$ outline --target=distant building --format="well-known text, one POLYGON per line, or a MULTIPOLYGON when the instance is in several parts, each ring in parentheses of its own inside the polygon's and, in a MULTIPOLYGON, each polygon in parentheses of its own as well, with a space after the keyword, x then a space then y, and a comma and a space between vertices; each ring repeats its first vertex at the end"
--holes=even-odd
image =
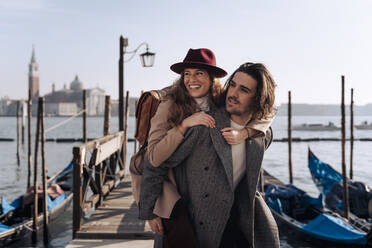
MULTIPOLYGON (((46 109, 46 115, 74 115, 82 110, 83 90, 83 84, 80 80, 77 74, 74 79, 70 84, 70 88, 68 90, 65 84, 63 89, 56 91, 54 82, 52 85, 52 92, 45 95, 46 109)), ((100 116, 104 114, 105 91, 97 87, 95 88, 87 89, 87 112, 88 116, 100 116)))
POLYGON ((46 104, 45 109, 46 107, 46 115, 49 116, 71 116, 76 114, 77 112, 78 114, 78 108, 76 103, 60 102, 62 103, 50 103, 46 104))
MULTIPOLYGON (((69 89, 65 83, 62 90, 56 90, 55 83, 52 84, 52 91, 45 95, 45 116, 70 116, 75 115, 81 111, 82 109, 83 92, 84 86, 77 75, 71 83, 70 82, 69 89)), ((34 46, 33 48, 28 72, 28 88, 30 92, 32 101, 32 115, 37 116, 37 110, 38 98, 40 95, 39 88, 40 84, 39 77, 39 67, 36 59, 34 46)), ((105 100, 105 91, 98 87, 87 89, 87 116, 104 116, 105 100)), ((5 116, 16 116, 17 100, 12 100, 6 97, 0 99, 0 115, 5 116)), ((111 116, 118 116, 118 100, 111 99, 111 116)), ((130 97, 129 102, 130 108, 129 115, 133 116, 135 113, 135 104, 138 98, 134 97, 130 97)), ((26 104, 27 100, 21 100, 23 112, 27 114, 27 106, 26 104)))
POLYGON ((104 115, 105 101, 105 92, 104 90, 97 87, 98 88, 87 89, 87 110, 88 115, 95 116, 99 116, 104 115))
POLYGON ((10 105, 12 101, 7 97, 4 97, 0 99, 0 115, 7 115, 9 106, 10 105))
POLYGON ((19 112, 20 116, 21 116, 23 112, 23 107, 25 110, 25 114, 27 110, 27 105, 25 101, 23 100, 16 100, 10 99, 7 97, 2 97, 4 98, 0 98, 0 116, 15 116, 17 113, 17 102, 20 101, 20 110, 19 108, 20 114, 19 112))

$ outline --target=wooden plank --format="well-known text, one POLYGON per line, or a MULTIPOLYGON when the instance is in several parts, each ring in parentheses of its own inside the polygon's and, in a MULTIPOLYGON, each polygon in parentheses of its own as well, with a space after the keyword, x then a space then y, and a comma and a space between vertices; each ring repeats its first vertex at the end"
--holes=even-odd
MULTIPOLYGON (((114 218, 109 219, 105 219, 105 221, 101 221, 101 220, 90 222, 90 224, 89 225, 85 225, 81 230, 82 231, 93 231, 112 232, 116 233, 120 230, 119 229, 124 227, 125 228, 130 227, 130 228, 139 232, 150 231, 150 229, 148 229, 147 224, 143 221, 138 221, 133 215, 131 219, 131 220, 113 222, 114 218)), ((124 232, 126 232, 129 230, 127 229, 123 230, 120 231, 124 232)), ((127 217, 124 215, 121 220, 122 220, 127 217)), ((119 215, 115 220, 119 219, 119 215)))
POLYGON ((154 240, 132 240, 124 239, 120 240, 116 239, 112 240, 113 239, 100 239, 94 238, 96 239, 89 239, 91 240, 83 239, 76 239, 71 241, 66 247, 67 248, 81 248, 85 247, 106 248, 134 248, 132 247, 141 248, 149 248, 153 247, 154 240))
POLYGON ((88 200, 83 204, 82 210, 85 215, 87 215, 93 206, 95 206, 99 200, 99 194, 95 194, 91 196, 90 196, 88 200))
POLYGON ((106 181, 105 185, 102 186, 102 191, 103 195, 106 195, 113 187, 115 183, 114 180, 111 180, 107 182, 106 181))
POLYGON ((138 233, 132 232, 124 233, 126 232, 114 233, 105 233, 100 230, 96 231, 98 232, 86 232, 80 231, 76 233, 76 238, 83 239, 133 239, 153 239, 154 237, 153 233, 149 233, 139 232, 138 233))
POLYGON ((75 238, 86 239, 149 239, 153 239, 153 234, 147 222, 138 219, 138 209, 131 193, 131 185, 130 178, 128 175, 104 200, 101 206, 96 209, 89 219, 86 219, 80 230, 75 233, 75 238))
MULTIPOLYGON (((121 131, 113 134, 112 135, 104 136, 98 139, 96 139, 92 141, 87 142, 87 143, 80 146, 74 147, 75 148, 82 150, 90 150, 96 148, 97 144, 102 144, 110 140, 115 137, 119 136, 123 137, 124 133, 125 132, 121 131)), ((83 155, 82 157, 84 157, 83 155)))
POLYGON ((105 160, 110 156, 121 148, 123 140, 121 136, 116 136, 118 137, 115 137, 103 144, 97 147, 97 154, 95 164, 96 165, 100 164, 101 162, 105 160))

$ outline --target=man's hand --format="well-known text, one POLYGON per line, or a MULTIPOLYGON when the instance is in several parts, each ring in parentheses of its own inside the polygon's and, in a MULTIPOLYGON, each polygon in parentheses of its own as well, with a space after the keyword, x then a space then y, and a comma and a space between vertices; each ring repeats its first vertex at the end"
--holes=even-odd
POLYGON ((160 217, 157 217, 151 220, 148 220, 148 222, 151 228, 151 230, 158 234, 163 235, 164 235, 162 222, 161 221, 160 217))

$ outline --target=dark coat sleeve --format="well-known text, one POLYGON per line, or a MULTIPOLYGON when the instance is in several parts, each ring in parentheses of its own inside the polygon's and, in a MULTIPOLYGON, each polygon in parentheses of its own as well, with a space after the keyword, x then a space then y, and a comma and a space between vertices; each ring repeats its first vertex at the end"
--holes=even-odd
POLYGON ((184 159, 191 153, 194 148, 198 138, 198 133, 201 127, 202 126, 197 126, 189 129, 186 133, 184 139, 173 154, 162 164, 158 167, 152 166, 147 159, 144 163, 144 168, 142 178, 140 195, 139 204, 139 218, 144 220, 148 220, 157 217, 153 212, 154 207, 157 199, 162 193, 163 181, 167 178, 168 174, 168 170, 177 166, 181 164, 184 159))

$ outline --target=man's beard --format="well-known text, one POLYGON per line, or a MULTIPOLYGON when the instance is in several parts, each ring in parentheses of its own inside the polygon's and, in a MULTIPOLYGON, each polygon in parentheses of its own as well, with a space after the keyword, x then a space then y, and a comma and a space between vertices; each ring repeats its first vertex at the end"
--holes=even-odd
MULTIPOLYGON (((240 116, 245 116, 245 115, 249 116, 254 111, 252 107, 253 106, 245 106, 249 109, 239 109, 237 105, 241 103, 233 97, 231 96, 230 95, 227 99, 226 106, 226 111, 231 115, 240 116), (234 103, 231 108, 232 109, 228 110, 229 102, 230 100, 234 103), (235 106, 237 108, 234 108, 234 104, 235 106)), ((241 108, 241 105, 240 106, 241 108)))
MULTIPOLYGON (((232 109, 233 110, 228 111, 230 110, 227 110, 228 113, 234 115, 241 116, 242 114, 242 112, 241 111, 232 109)), ((233 103, 235 104, 239 104, 240 102, 233 97, 231 96, 230 96, 226 99, 228 100, 227 103, 226 105, 228 106, 229 104, 228 102, 231 101, 235 102, 233 103)), ((232 108, 234 108, 233 106, 232 108)))
POLYGON ((242 112, 238 110, 229 110, 231 111, 227 110, 227 112, 231 115, 241 116, 242 114, 242 112))

